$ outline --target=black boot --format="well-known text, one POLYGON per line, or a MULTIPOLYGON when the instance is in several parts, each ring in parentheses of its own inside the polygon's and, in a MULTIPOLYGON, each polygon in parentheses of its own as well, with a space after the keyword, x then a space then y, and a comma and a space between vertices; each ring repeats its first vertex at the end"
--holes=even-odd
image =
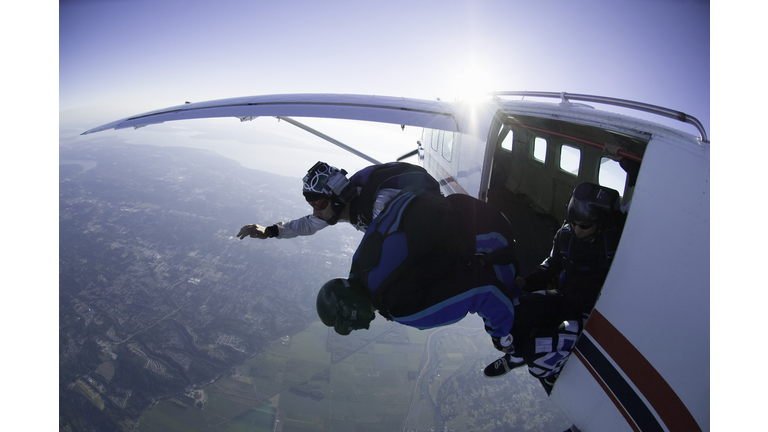
POLYGON ((494 378, 504 376, 513 369, 525 364, 523 357, 516 357, 512 354, 508 353, 502 357, 486 367, 484 370, 484 375, 489 378, 494 378))

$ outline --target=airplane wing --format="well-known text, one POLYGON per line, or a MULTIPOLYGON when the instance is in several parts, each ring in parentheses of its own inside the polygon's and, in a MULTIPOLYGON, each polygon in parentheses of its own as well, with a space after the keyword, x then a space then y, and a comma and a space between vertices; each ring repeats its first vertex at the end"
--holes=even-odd
POLYGON ((276 116, 313 117, 371 121, 454 131, 458 130, 450 105, 444 102, 396 97, 342 94, 283 94, 241 97, 186 104, 153 111, 129 117, 94 128, 81 134, 84 135, 111 129, 136 128, 171 121, 191 119, 222 117, 235 117, 245 122, 260 116, 276 116))

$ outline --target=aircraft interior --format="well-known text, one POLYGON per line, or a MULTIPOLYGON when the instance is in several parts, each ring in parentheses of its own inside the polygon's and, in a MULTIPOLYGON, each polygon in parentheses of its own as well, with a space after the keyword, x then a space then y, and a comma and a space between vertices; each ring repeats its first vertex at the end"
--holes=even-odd
POLYGON ((610 158, 603 152, 602 144, 611 141, 620 144, 625 151, 642 158, 647 142, 598 127, 584 126, 558 120, 515 115, 506 117, 501 126, 496 141, 488 195, 488 201, 506 215, 514 229, 521 275, 528 275, 549 255, 554 235, 566 218, 566 207, 572 191, 580 182, 592 182, 618 190, 622 198, 622 204, 626 205, 631 199, 634 188, 628 186, 627 174, 617 161, 610 158))

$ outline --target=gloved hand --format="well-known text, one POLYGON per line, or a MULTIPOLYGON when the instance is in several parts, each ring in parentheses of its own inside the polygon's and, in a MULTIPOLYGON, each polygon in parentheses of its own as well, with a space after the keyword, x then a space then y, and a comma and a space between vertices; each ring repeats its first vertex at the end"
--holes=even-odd
POLYGON ((248 224, 241 228, 239 234, 238 232, 237 237, 241 240, 247 236, 252 238, 265 239, 270 237, 266 232, 266 227, 260 226, 256 224, 248 224))

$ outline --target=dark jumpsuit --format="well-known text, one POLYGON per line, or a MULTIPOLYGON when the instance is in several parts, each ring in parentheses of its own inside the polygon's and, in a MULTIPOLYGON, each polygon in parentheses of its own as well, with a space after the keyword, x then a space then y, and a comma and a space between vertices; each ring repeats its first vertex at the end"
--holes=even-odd
POLYGON ((587 318, 594 307, 606 278, 620 238, 624 214, 616 216, 617 226, 602 229, 587 239, 578 239, 572 232, 569 224, 565 223, 555 235, 551 253, 533 273, 525 278, 524 290, 528 293, 520 298, 513 334, 515 350, 524 357, 532 375, 542 378, 557 375, 571 352, 587 318))
POLYGON ((477 313, 484 321, 487 332, 493 337, 503 337, 510 333, 514 319, 514 303, 521 292, 514 283, 516 262, 512 230, 506 218, 495 208, 470 196, 457 194, 444 197, 436 193, 412 191, 406 189, 393 199, 368 228, 358 249, 354 255, 350 277, 361 282, 374 305, 385 318, 420 329, 424 329, 448 325, 459 321, 469 313, 477 313))

